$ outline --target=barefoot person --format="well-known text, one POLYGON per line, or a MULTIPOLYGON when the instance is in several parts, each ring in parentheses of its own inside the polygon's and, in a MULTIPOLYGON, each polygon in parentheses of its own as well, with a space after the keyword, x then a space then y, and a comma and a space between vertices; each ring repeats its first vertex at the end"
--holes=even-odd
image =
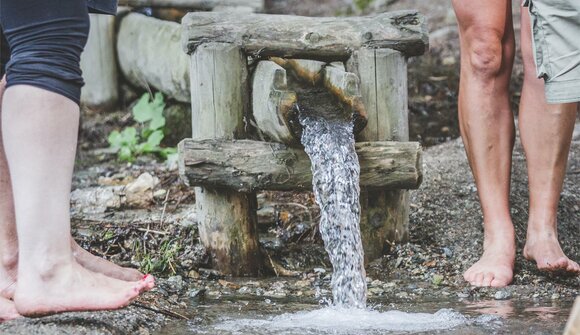
MULTIPOLYGON (((461 48, 461 69, 459 103, 459 119, 463 141, 478 190, 483 213, 484 239, 484 251, 481 259, 465 272, 464 277, 471 285, 501 287, 511 284, 516 250, 514 229, 509 209, 510 176, 515 133, 514 119, 510 107, 508 90, 515 50, 514 30, 512 20, 512 2, 507 0, 474 1, 452 0, 459 24, 461 48)), ((576 0, 559 0, 555 1, 533 0, 525 3, 531 7, 522 9, 521 45, 525 74, 519 113, 519 128, 528 166, 530 201, 528 228, 524 256, 535 262, 540 270, 580 273, 580 266, 563 253, 557 238, 557 212, 576 115, 577 103, 580 99, 580 38, 580 3, 576 0), (528 8, 533 15, 534 29, 532 33, 528 8)))
MULTIPOLYGON (((0 321, 14 318, 20 315, 30 316, 72 311, 116 309, 127 305, 142 292, 153 287, 153 277, 144 277, 136 270, 122 268, 94 256, 80 248, 71 238, 69 213, 70 193, 79 122, 79 102, 82 80, 79 61, 89 30, 87 3, 92 4, 94 0, 0 0, 0 23, 11 50, 11 58, 6 68, 6 81, 0 85, 1 113, 0 138, 0 321)), ((103 12, 114 13, 114 1, 101 1, 97 7, 103 12)))

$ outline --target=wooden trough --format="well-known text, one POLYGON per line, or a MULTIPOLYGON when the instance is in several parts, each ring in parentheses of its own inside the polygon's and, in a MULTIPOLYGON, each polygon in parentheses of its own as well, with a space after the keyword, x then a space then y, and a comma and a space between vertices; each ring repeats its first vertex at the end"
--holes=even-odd
POLYGON ((408 236, 408 189, 418 188, 422 180, 421 150, 418 143, 408 142, 406 57, 420 55, 426 50, 428 42, 424 18, 415 11, 402 11, 361 18, 313 18, 259 14, 235 15, 224 13, 191 13, 184 17, 182 41, 185 50, 190 56, 192 119, 193 135, 179 145, 181 176, 192 186, 196 186, 196 202, 201 240, 212 255, 213 266, 228 275, 260 275, 262 262, 257 235, 256 190, 305 190, 311 187, 310 161, 297 143, 297 129, 294 121, 296 102, 301 99, 300 87, 290 85, 290 74, 308 85, 324 88, 348 114, 354 114, 358 129, 356 149, 361 162, 361 229, 367 261, 381 256, 387 245, 405 240, 408 236), (269 142, 248 140, 248 120, 255 120, 255 125, 269 142))

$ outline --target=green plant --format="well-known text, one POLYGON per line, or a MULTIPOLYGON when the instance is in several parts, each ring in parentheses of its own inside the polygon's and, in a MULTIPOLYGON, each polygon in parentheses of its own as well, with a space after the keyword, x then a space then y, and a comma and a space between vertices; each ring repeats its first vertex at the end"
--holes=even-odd
POLYGON ((165 118, 163 112, 165 105, 164 99, 162 94, 157 92, 153 98, 146 92, 132 108, 132 113, 134 120, 140 123, 142 127, 140 135, 136 127, 128 127, 120 132, 116 130, 109 135, 108 140, 110 147, 116 150, 119 160, 131 162, 138 156, 145 154, 156 154, 166 160, 168 156, 176 154, 176 148, 162 148, 160 145, 164 137, 165 118))
POLYGON ((366 9, 373 1, 374 0, 356 0, 354 1, 357 8, 362 11, 366 9))

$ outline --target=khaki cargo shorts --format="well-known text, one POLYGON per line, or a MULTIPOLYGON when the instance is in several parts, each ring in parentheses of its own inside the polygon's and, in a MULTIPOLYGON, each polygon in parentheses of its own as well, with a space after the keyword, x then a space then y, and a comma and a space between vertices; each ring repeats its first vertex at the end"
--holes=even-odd
POLYGON ((547 103, 564 103, 580 101, 580 0, 524 0, 523 5, 528 7, 531 19, 534 53, 538 77, 544 79, 547 103))

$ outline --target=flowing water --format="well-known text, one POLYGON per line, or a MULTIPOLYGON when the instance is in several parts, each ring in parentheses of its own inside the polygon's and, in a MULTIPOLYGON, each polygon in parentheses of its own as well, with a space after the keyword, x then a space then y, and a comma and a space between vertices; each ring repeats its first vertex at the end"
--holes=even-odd
POLYGON ((354 144, 353 126, 352 122, 338 121, 330 121, 315 117, 301 117, 300 121, 303 127, 302 140, 306 152, 311 159, 313 179, 313 188, 317 203, 321 209, 320 232, 333 267, 332 288, 334 305, 340 307, 347 307, 364 308, 366 304, 366 276, 364 266, 364 256, 359 226, 360 219, 359 186, 360 167, 354 144))
POLYGON ((494 334, 503 333, 548 334, 555 330, 561 332, 571 303, 561 306, 539 306, 529 309, 529 303, 520 305, 507 301, 470 302, 466 301, 447 301, 404 303, 392 301, 374 302, 372 307, 366 307, 367 281, 364 266, 364 257, 359 226, 360 217, 359 182, 360 167, 354 146, 353 126, 350 122, 329 120, 304 115, 300 120, 303 127, 302 142, 312 162, 313 188, 317 202, 321 209, 320 231, 333 267, 331 283, 332 291, 332 303, 323 296, 318 305, 312 302, 304 303, 297 298, 279 300, 255 296, 249 297, 223 296, 207 303, 196 304, 189 313, 196 316, 190 321, 168 325, 160 334, 260 335, 355 334, 377 335, 382 334, 494 334))

